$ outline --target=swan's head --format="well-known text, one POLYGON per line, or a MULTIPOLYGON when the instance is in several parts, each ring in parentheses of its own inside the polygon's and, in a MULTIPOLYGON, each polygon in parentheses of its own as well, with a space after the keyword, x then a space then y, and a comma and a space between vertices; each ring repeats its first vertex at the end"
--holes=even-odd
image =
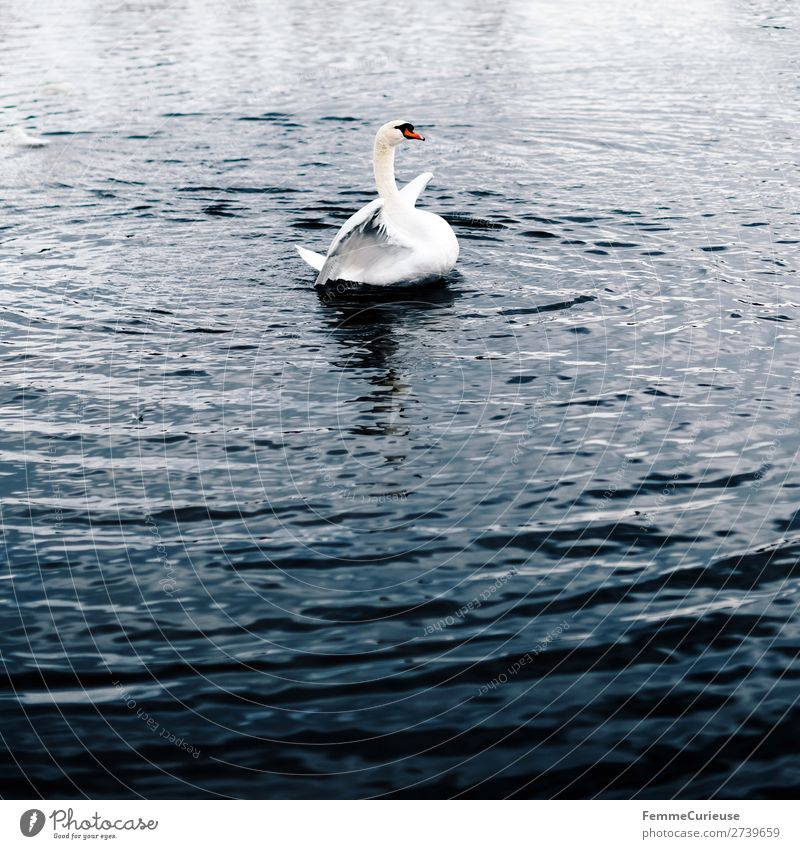
POLYGON ((416 132, 414 126, 410 122, 400 119, 385 123, 378 131, 376 138, 376 142, 392 147, 396 146, 405 140, 417 140, 424 141, 424 136, 416 132))

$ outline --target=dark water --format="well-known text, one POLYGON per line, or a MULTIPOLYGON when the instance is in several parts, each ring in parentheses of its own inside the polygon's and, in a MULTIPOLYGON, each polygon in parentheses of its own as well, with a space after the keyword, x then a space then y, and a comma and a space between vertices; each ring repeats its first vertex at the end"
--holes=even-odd
POLYGON ((2 128, 20 125, 51 142, 44 150, 0 146, 2 293, 0 483, 3 539, 0 787, 4 796, 284 796, 763 797, 798 794, 798 580, 800 576, 798 193, 798 14, 788 2, 560 4, 427 3, 416 11, 351 1, 343 3, 10 4, 0 32, 2 128), (412 120, 430 140, 400 151, 399 178, 435 171, 422 205, 451 219, 463 248, 457 272, 446 287, 336 305, 316 296, 294 242, 322 251, 344 218, 374 195, 368 156, 375 127, 396 116, 412 120))

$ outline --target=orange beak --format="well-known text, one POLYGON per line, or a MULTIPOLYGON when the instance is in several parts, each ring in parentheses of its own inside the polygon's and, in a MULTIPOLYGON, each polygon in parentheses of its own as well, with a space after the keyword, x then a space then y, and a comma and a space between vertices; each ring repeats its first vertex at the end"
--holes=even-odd
POLYGON ((412 139, 424 141, 425 137, 418 133, 413 131, 409 131, 408 129, 404 129, 403 132, 404 137, 408 139, 412 139))

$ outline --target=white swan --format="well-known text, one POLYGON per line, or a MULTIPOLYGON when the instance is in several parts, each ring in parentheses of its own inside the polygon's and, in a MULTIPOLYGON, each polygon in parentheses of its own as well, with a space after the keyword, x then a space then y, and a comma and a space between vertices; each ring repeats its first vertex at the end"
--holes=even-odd
POLYGON ((440 216, 414 208, 417 199, 433 175, 429 173, 422 173, 399 191, 395 183, 394 164, 395 147, 405 139, 425 140, 408 121, 398 120, 389 122, 380 128, 375 137, 373 160, 374 174, 379 196, 348 219, 333 240, 325 256, 299 246, 297 250, 305 261, 319 272, 315 287, 338 280, 379 286, 430 282, 446 275, 456 263, 460 247, 451 226, 440 216))
POLYGON ((49 145, 49 141, 29 135, 21 126, 14 126, 7 131, 8 135, 8 143, 14 145, 22 147, 43 147, 49 145))

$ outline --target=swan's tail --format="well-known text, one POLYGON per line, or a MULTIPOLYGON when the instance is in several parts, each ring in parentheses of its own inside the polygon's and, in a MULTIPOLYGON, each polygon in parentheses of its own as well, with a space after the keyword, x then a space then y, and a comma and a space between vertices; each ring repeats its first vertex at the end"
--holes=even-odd
POLYGON ((321 270, 325 262, 326 257, 323 255, 300 246, 295 246, 301 258, 317 271, 321 270))

